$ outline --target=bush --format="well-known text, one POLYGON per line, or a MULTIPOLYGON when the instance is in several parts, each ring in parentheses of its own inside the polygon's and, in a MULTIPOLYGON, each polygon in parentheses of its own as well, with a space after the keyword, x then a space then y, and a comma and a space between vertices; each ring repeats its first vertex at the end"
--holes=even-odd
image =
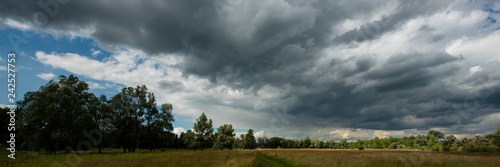
POLYGON ((358 150, 364 150, 365 149, 364 145, 360 144, 358 147, 358 150))
POLYGON ((451 151, 451 146, 450 145, 447 145, 443 146, 443 151, 451 151))
POLYGON ((488 146, 484 144, 478 144, 476 145, 467 145, 462 148, 462 151, 471 152, 498 152, 499 150, 499 149, 492 146, 488 146))
POLYGON ((432 151, 438 151, 442 150, 442 147, 437 143, 435 143, 431 148, 432 151))

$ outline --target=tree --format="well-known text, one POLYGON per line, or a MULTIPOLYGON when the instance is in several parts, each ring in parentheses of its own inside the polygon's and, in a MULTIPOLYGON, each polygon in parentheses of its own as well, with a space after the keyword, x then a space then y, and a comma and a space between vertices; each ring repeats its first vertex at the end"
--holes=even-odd
POLYGON ((296 146, 295 141, 291 139, 287 139, 286 142, 286 148, 295 148, 296 146))
POLYGON ((243 149, 244 145, 243 141, 241 140, 243 139, 237 138, 236 138, 233 144, 233 148, 238 149, 243 149))
POLYGON ((414 143, 413 148, 420 149, 424 149, 421 147, 426 146, 427 146, 427 141, 428 141, 426 137, 422 135, 417 135, 414 140, 414 143))
POLYGON ((269 139, 266 137, 259 137, 257 140, 257 144, 259 148, 268 148, 269 144, 269 139))
POLYGON ((311 148, 322 148, 324 143, 321 142, 324 142, 318 139, 313 139, 315 140, 312 140, 311 144, 311 148))
POLYGON ((213 130, 212 125, 212 121, 210 118, 209 121, 204 113, 202 113, 198 119, 197 119, 195 124, 194 122, 194 130, 196 137, 197 144, 198 146, 197 147, 201 149, 210 148, 212 145, 213 130))
POLYGON ((285 139, 278 137, 272 137, 269 139, 269 143, 268 148, 276 148, 281 147, 279 148, 283 147, 282 143, 284 143, 285 139))
POLYGON ((112 122, 112 110, 108 104, 107 105, 107 100, 105 95, 102 95, 98 98, 91 94, 88 99, 89 105, 88 109, 93 119, 94 126, 95 126, 101 137, 92 141, 91 141, 93 145, 97 145, 99 154, 103 153, 102 152, 102 141, 107 137, 109 133, 112 128, 111 126, 112 122))
POLYGON ((18 102, 20 106, 19 110, 22 120, 19 120, 21 125, 26 127, 21 131, 20 135, 24 140, 20 147, 24 147, 30 150, 37 150, 44 149, 50 152, 65 150, 69 152, 76 147, 79 141, 86 139, 81 130, 92 129, 95 125, 92 121, 92 116, 89 112, 89 98, 92 94, 88 92, 88 86, 85 82, 81 81, 76 77, 72 75, 68 77, 61 75, 58 82, 52 80, 37 91, 26 93, 24 99, 18 102))
POLYGON ((134 152, 138 142, 140 126, 144 121, 143 117, 148 106, 146 104, 150 102, 146 97, 147 92, 147 88, 143 85, 144 86, 137 86, 135 89, 132 87, 123 88, 120 93, 114 96, 111 101, 114 112, 114 116, 117 129, 120 133, 120 142, 125 153, 128 148, 129 152, 134 152))
POLYGON ((349 148, 349 145, 346 138, 342 138, 339 144, 339 148, 341 149, 345 149, 349 148))
POLYGON ((496 132, 491 135, 491 140, 492 144, 497 145, 495 146, 500 147, 500 127, 496 132))
POLYGON ((217 129, 217 133, 215 134, 216 138, 213 145, 213 149, 219 150, 224 149, 232 149, 235 140, 234 137, 235 136, 234 131, 231 124, 224 124, 217 129))
POLYGON ((185 132, 181 133, 180 138, 182 142, 185 147, 185 148, 190 149, 195 149, 196 147, 196 139, 195 134, 192 130, 188 130, 184 133, 185 132))
POLYGON ((428 137, 433 136, 437 139, 436 140, 444 139, 445 135, 441 132, 433 130, 429 130, 427 134, 428 137))
POLYGON ((247 149, 255 149, 257 146, 255 138, 253 132, 255 132, 251 129, 249 129, 247 134, 244 135, 244 148, 247 149))
POLYGON ((146 129, 144 142, 147 143, 147 148, 149 148, 150 152, 155 148, 159 148, 160 139, 164 138, 168 140, 167 143, 173 143, 175 139, 175 134, 172 134, 173 127, 172 122, 176 120, 173 117, 172 113, 173 105, 167 103, 161 105, 160 110, 157 109, 155 101, 154 94, 153 93, 149 93, 148 97, 149 101, 143 104, 146 105, 145 122, 146 122, 145 127, 146 129), (161 133, 165 135, 165 137, 162 137, 161 133))
MULTIPOLYGON (((10 124, 10 118, 9 114, 7 114, 10 110, 10 109, 6 107, 4 108, 0 108, 0 124, 3 126, 10 124)), ((0 137, 0 141, 9 141, 10 139, 10 132, 7 127, 0 129, 1 134, 0 137)), ((1 143, 0 145, 0 148, 4 149, 3 148, 5 147, 1 147, 2 146, 7 143, 1 143)), ((7 147, 9 147, 8 144, 7 147)), ((17 138, 16 140, 18 140, 17 138)))
POLYGON ((307 136, 302 144, 302 148, 310 148, 311 144, 312 140, 311 142, 311 139, 307 136))
POLYGON ((327 142, 326 146, 327 144, 327 148, 333 149, 334 147, 335 149, 335 144, 336 144, 334 140, 332 139, 331 139, 328 141, 327 142))
POLYGON ((433 151, 439 151, 441 148, 438 142, 437 141, 436 137, 433 135, 431 135, 427 144, 427 149, 429 149, 433 151))

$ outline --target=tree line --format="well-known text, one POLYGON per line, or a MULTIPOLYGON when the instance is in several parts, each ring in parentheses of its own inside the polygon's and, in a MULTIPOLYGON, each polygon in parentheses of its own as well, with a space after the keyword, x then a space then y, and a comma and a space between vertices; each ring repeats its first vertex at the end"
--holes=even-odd
MULTIPOLYGON (((172 114, 173 105, 168 103, 157 105, 154 93, 148 91, 147 86, 126 87, 109 99, 104 95, 97 96, 89 92, 89 85, 72 75, 68 77, 61 75, 58 81, 51 80, 37 91, 27 92, 21 100, 17 102, 16 119, 16 149, 25 150, 46 151, 51 153, 64 151, 69 153, 73 150, 90 150, 95 146, 101 154, 103 148, 120 148, 125 152, 134 152, 137 148, 153 150, 158 149, 191 149, 195 150, 212 149, 218 150, 227 149, 282 148, 319 148, 342 149, 418 149, 440 151, 500 152, 500 129, 495 133, 482 136, 480 135, 459 140, 453 135, 446 136, 438 131, 431 130, 425 135, 421 135, 398 138, 393 137, 368 139, 348 142, 345 138, 337 142, 332 139, 326 141, 308 138, 296 140, 277 137, 260 137, 256 139, 253 130, 249 129, 247 133, 237 137, 231 124, 220 125, 215 133, 212 120, 202 113, 193 125, 193 130, 188 130, 178 135, 172 133, 173 128, 172 124, 175 120, 172 114)), ((3 108, 0 112, 2 116, 0 123, 5 126, 9 121, 7 113, 9 109, 3 108)), ((6 128, 2 128, 1 137, 3 141, 9 140, 9 133, 6 128)))
POLYGON ((295 140, 278 137, 273 137, 269 138, 265 137, 261 137, 257 138, 257 148, 315 148, 344 149, 357 149, 362 150, 366 148, 371 149, 414 149, 438 151, 456 151, 479 152, 500 152, 500 127, 495 133, 486 135, 478 135, 467 138, 458 139, 453 135, 445 136, 442 132, 431 130, 425 135, 420 135, 398 138, 394 137, 382 138, 376 137, 372 139, 357 140, 349 142, 346 138, 342 138, 338 143, 332 139, 325 141, 317 139, 311 139, 307 137, 304 139, 295 140))
MULTIPOLYGON (((245 148, 255 148, 255 142, 246 142, 255 140, 251 128, 246 136, 242 136, 243 140, 234 138, 234 130, 231 124, 220 126, 215 134, 212 125, 212 119, 208 120, 204 112, 194 124, 194 131, 189 130, 179 136, 171 132, 173 128, 172 124, 175 120, 172 114, 173 105, 168 103, 157 105, 154 93, 148 91, 145 85, 135 87, 126 87, 109 99, 104 95, 97 96, 89 92, 89 85, 72 75, 68 77, 61 75, 58 81, 51 80, 37 91, 26 92, 22 100, 17 102, 16 117, 16 150, 27 150, 46 151, 51 153, 64 151, 69 153, 73 150, 89 150, 96 147, 101 154, 103 148, 121 148, 125 152, 134 152, 137 148, 153 150, 163 148, 205 149, 209 148, 220 149, 245 148)), ((9 123, 8 108, 2 108, 0 123, 5 126, 9 123)), ((6 128, 2 128, 1 138, 5 141, 9 140, 9 133, 6 128)), ((3 148, 4 143, 0 144, 3 148)))

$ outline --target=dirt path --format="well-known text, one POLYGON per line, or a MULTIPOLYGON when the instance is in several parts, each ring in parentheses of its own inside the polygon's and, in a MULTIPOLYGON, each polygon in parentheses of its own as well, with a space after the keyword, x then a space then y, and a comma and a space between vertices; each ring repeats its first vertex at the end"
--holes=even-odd
POLYGON ((264 167, 289 167, 293 166, 287 161, 279 158, 278 157, 262 153, 260 151, 256 151, 255 150, 254 155, 256 159, 256 163, 255 166, 264 167))

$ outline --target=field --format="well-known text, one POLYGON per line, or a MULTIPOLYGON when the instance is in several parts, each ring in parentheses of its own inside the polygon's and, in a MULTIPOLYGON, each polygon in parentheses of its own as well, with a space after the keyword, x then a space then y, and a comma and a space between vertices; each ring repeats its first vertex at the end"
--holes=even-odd
POLYGON ((16 160, 9 159, 5 156, 0 157, 0 166, 108 166, 399 166, 498 166, 500 163, 500 154, 496 153, 474 153, 452 152, 438 152, 403 150, 342 150, 320 149, 259 149, 255 150, 236 150, 216 151, 208 150, 202 151, 180 150, 169 150, 150 153, 146 150, 140 150, 135 153, 119 153, 119 150, 104 150, 105 154, 95 154, 95 152, 84 152, 72 154, 42 154, 34 152, 21 152, 16 155, 16 160))

